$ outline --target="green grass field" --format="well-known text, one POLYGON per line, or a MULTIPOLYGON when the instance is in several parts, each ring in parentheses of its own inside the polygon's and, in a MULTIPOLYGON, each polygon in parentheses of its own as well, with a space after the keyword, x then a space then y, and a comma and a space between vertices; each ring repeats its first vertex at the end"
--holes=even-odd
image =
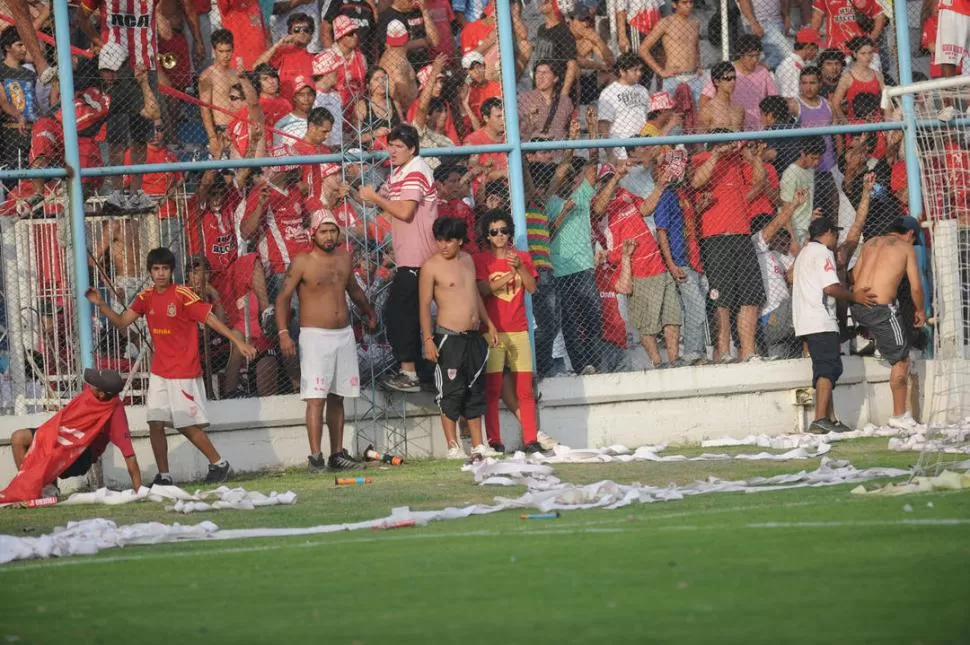
MULTIPOLYGON (((607 511, 572 511, 553 521, 521 521, 516 511, 384 532, 363 531, 286 539, 204 542, 109 550, 95 556, 0 566, 0 643, 542 643, 970 643, 970 492, 962 491, 890 498, 849 495, 850 485, 752 494, 718 494, 607 511)), ((377 480, 369 486, 334 489, 332 476, 311 476, 299 470, 267 474, 238 482, 252 490, 294 490, 300 495, 296 506, 178 516, 153 503, 114 507, 60 507, 0 512, 0 534, 39 535, 71 519, 106 517, 120 524, 147 521, 193 523, 209 519, 224 528, 309 526, 382 517, 394 506, 435 509, 519 495, 523 489, 476 486, 454 463, 438 461, 367 472, 377 480)), ((785 462, 695 462, 556 466, 556 475, 567 482, 684 483, 710 475, 736 479, 816 468, 818 460, 785 462)), ((909 466, 917 455, 887 452, 883 439, 838 443, 831 456, 850 459, 855 466, 909 466)))

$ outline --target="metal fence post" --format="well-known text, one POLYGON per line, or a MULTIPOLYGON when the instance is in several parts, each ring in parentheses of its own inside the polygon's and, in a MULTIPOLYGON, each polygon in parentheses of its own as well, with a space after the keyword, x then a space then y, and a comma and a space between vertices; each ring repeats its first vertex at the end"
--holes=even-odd
MULTIPOLYGON (((901 97, 905 124, 904 133, 905 165, 906 163, 909 210, 911 215, 918 218, 922 215, 923 207, 916 130, 915 100, 912 94, 906 94, 901 97)), ((911 49, 907 9, 907 2, 901 0, 894 3, 894 14, 900 85, 908 85, 912 83, 911 49)))
POLYGON ((84 294, 89 286, 87 250, 87 242, 84 225, 84 208, 80 169, 80 160, 74 103, 74 84, 70 37, 71 31, 67 0, 55 0, 53 3, 59 84, 64 138, 65 164, 68 171, 67 185, 68 189, 68 213, 71 223, 75 296, 75 304, 78 326, 80 361, 82 367, 88 368, 93 366, 92 310, 84 294))

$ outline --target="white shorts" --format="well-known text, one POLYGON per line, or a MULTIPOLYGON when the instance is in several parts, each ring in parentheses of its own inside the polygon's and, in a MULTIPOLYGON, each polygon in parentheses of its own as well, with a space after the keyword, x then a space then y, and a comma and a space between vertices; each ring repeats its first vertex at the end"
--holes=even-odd
POLYGON ((311 327, 301 327, 299 336, 301 383, 300 396, 301 400, 326 398, 329 393, 345 397, 359 397, 359 372, 356 339, 350 326, 334 330, 311 327))
POLYGON ((939 10, 938 27, 934 62, 939 65, 948 64, 959 66, 968 53, 970 46, 970 16, 959 13, 946 9, 939 10))
POLYGON ((193 426, 205 426, 209 424, 205 409, 206 398, 204 385, 201 377, 193 379, 168 379, 151 373, 146 402, 146 421, 151 422, 162 422, 166 425, 178 429, 193 426))

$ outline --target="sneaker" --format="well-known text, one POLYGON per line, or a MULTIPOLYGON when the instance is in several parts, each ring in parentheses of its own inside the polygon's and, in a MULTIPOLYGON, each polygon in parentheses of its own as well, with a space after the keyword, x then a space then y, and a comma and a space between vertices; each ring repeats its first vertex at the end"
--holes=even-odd
POLYGON ((223 467, 216 464, 209 464, 208 469, 208 473, 203 481, 206 483, 224 483, 230 480, 235 475, 228 461, 224 463, 223 467))
POLYGON ((113 190, 107 197, 104 202, 104 206, 110 207, 117 210, 127 210, 127 198, 121 190, 113 190))
POLYGON ((559 442, 540 430, 537 434, 537 442, 545 451, 552 450, 555 446, 559 445, 559 442))
POLYGON ((150 211, 156 207, 156 202, 143 191, 139 190, 129 195, 126 205, 127 206, 127 210, 139 212, 150 211))
POLYGON ((352 455, 344 448, 339 452, 343 457, 352 461, 359 464, 364 464, 365 461, 356 457, 352 455))
POLYGON ((364 464, 352 458, 345 450, 344 450, 330 456, 328 460, 328 465, 331 470, 336 471, 357 470, 361 470, 365 468, 364 464))
POLYGON ((387 387, 394 390, 407 393, 416 393, 421 391, 420 380, 408 376, 402 372, 398 373, 384 380, 383 384, 387 387))
POLYGON ((854 431, 854 428, 844 423, 840 420, 836 420, 834 423, 835 426, 839 428, 838 432, 849 432, 854 431))
POLYGON ((41 492, 41 498, 52 497, 59 497, 60 493, 59 489, 56 484, 51 484, 44 486, 41 492))
POLYGON ((907 412, 902 415, 889 417, 887 424, 889 427, 901 430, 914 431, 918 425, 909 412, 907 412))
POLYGON ((311 454, 308 458, 308 473, 315 474, 325 472, 327 468, 327 459, 322 456, 315 457, 311 454))
POLYGON ((490 446, 486 444, 480 444, 472 449, 472 454, 473 456, 477 454, 482 456, 484 458, 495 458, 502 455, 490 446))
POLYGON ((174 485, 173 478, 169 475, 164 475, 157 473, 152 482, 152 486, 158 485, 161 486, 170 486, 174 485))
POLYGON ((260 317, 260 326, 264 336, 268 338, 272 339, 278 336, 278 330, 276 329, 275 306, 271 305, 262 311, 260 317))
POLYGON ((494 444, 489 444, 489 448, 496 453, 501 454, 505 454, 506 450, 504 444, 498 443, 494 444))
POLYGON ((814 434, 820 434, 837 433, 842 431, 833 422, 828 419, 820 419, 812 422, 807 431, 814 434))
POLYGON ((524 448, 524 453, 529 454, 543 453, 544 450, 540 442, 536 441, 525 445, 524 448))
POLYGON ((480 463, 484 461, 485 457, 478 453, 472 452, 470 459, 465 463, 471 465, 480 463))
POLYGON ((596 367, 592 365, 586 365, 580 373, 582 376, 593 375, 598 374, 598 371, 596 367))
POLYGON ((450 443, 446 458, 450 460, 459 459, 463 460, 467 459, 468 455, 464 450, 463 446, 459 443, 450 443))

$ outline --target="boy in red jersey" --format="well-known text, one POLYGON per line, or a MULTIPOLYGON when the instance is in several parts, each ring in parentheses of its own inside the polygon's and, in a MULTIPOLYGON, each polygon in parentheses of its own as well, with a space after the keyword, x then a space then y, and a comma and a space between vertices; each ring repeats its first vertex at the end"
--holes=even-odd
POLYGON ((499 400, 502 394, 504 369, 507 364, 512 373, 522 429, 524 449, 527 453, 542 452, 538 442, 535 398, 533 386, 533 360, 525 308, 525 292, 535 293, 538 274, 532 262, 530 253, 513 249, 514 227, 509 214, 497 208, 484 214, 483 230, 487 236, 489 248, 473 256, 478 287, 488 313, 498 332, 498 346, 489 352, 486 367, 485 385, 486 405, 485 417, 488 442, 492 449, 504 453, 499 423, 499 400))
POLYGON ((253 359, 256 354, 255 348, 233 334, 230 329, 213 315, 211 305, 203 303, 197 294, 187 287, 172 284, 175 256, 169 249, 162 247, 148 252, 147 264, 154 286, 141 292, 125 312, 119 315, 109 307, 95 288, 89 288, 85 296, 118 330, 123 330, 142 316, 146 317, 155 350, 153 358, 146 403, 151 445, 158 468, 153 484, 170 485, 174 482, 169 472, 165 425, 173 426, 204 454, 210 463, 205 481, 210 484, 229 481, 233 473, 229 463, 221 457, 203 430, 209 422, 204 409, 205 395, 198 346, 198 323, 204 323, 228 339, 246 358, 253 359))

